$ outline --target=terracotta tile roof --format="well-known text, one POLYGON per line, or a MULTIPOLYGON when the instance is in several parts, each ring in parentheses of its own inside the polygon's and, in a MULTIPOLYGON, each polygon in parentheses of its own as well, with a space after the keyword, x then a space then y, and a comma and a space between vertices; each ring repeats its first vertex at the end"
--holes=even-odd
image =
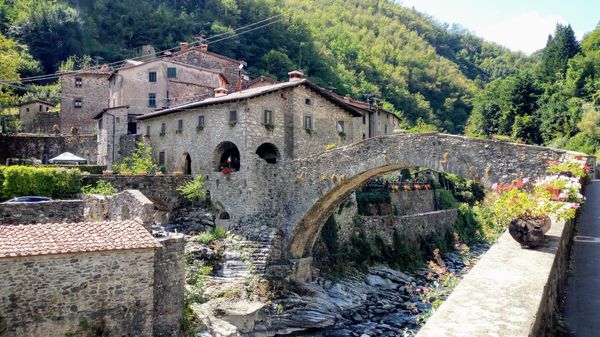
POLYGON ((161 247, 160 243, 138 222, 132 220, 121 221, 40 224, 28 225, 0 225, 0 258, 18 257, 44 255, 115 250, 125 250, 161 247))

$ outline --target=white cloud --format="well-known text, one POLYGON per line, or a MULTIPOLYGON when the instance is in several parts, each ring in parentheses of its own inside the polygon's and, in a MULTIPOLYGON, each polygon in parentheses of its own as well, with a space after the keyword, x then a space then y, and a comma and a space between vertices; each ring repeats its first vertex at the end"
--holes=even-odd
MULTIPOLYGON (((553 15, 543 16, 534 11, 530 11, 507 19, 496 23, 491 23, 477 27, 473 27, 477 34, 488 40, 493 41, 514 50, 518 50, 528 54, 545 47, 548 35, 553 33, 557 23, 565 24, 567 22, 561 16, 553 15)), ((577 32, 577 38, 581 37, 581 32, 577 32)))

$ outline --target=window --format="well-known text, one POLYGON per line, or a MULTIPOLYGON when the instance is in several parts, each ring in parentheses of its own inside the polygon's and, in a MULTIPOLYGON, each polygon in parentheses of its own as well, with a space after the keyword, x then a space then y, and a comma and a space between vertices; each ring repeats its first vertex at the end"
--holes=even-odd
POLYGON ((42 105, 39 105, 39 111, 41 112, 43 108, 42 105))
POLYGON ((161 135, 164 135, 166 132, 166 123, 162 123, 161 126, 161 132, 160 130, 161 135))
POLYGON ((273 125, 273 112, 270 110, 264 110, 263 119, 263 124, 269 125, 273 125))
POLYGON ((49 110, 48 106, 47 108, 46 106, 45 111, 48 112, 49 110))
POLYGON ((312 117, 313 116, 307 115, 305 116, 304 117, 304 128, 307 129, 311 129, 313 128, 312 117))
POLYGON ((340 121, 337 121, 336 125, 336 129, 338 133, 343 133, 345 132, 344 127, 344 121, 342 120, 338 120, 340 121))
POLYGON ((305 98, 305 103, 306 105, 310 105, 312 104, 312 100, 309 98, 305 98))
POLYGON ((146 136, 150 136, 150 132, 151 130, 150 125, 147 125, 146 128, 146 136))
POLYGON ((386 119, 389 119, 389 115, 390 114, 386 113, 386 119))
POLYGON ((79 87, 78 88, 82 87, 82 78, 78 77, 76 77, 75 80, 75 87, 79 87))
POLYGON ((204 128, 204 117, 205 116, 201 115, 199 116, 198 117, 198 121, 197 128, 200 128, 198 129, 204 128))
POLYGON ((80 98, 75 98, 74 101, 74 107, 77 108, 81 108, 82 106, 82 99, 80 98))
POLYGON ((103 129, 103 118, 100 118, 98 122, 98 127, 100 130, 103 129))
POLYGON ((384 133, 387 134, 388 132, 388 126, 389 125, 385 124, 384 129, 384 133))
POLYGON ((168 67, 167 70, 167 78, 176 78, 177 76, 177 72, 175 67, 168 67))
POLYGON ((237 111, 235 110, 231 110, 229 114, 229 122, 232 123, 237 123, 237 111))
POLYGON ((26 111, 29 112, 30 110, 30 108, 26 108, 26 111))
POLYGON ((156 107, 156 94, 154 93, 149 93, 148 96, 148 106, 151 107, 156 107))
POLYGON ((362 139, 365 140, 366 139, 366 135, 364 132, 362 135, 362 139))
POLYGON ((151 71, 150 73, 149 71, 149 82, 157 82, 157 73, 155 71, 151 71))
POLYGON ((362 117, 362 121, 363 125, 366 125, 366 115, 363 115, 362 117))
POLYGON ((177 133, 181 133, 183 129, 183 121, 184 120, 180 119, 178 121, 178 126, 177 133))
POLYGON ((159 153, 159 161, 158 159, 159 166, 164 166, 165 164, 165 153, 166 152, 162 151, 160 152, 159 153))

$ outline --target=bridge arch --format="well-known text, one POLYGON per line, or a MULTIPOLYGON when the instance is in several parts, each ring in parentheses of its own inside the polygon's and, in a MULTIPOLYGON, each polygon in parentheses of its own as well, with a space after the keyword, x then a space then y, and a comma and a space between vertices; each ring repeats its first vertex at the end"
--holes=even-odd
POLYGON ((289 210, 284 228, 288 258, 295 259, 310 256, 314 243, 327 219, 347 196, 367 181, 381 174, 409 167, 424 167, 454 174, 469 179, 477 180, 489 189, 494 183, 508 182, 525 177, 537 178, 545 175, 547 161, 558 160, 575 153, 566 151, 511 143, 494 140, 486 140, 434 133, 424 134, 400 134, 376 137, 353 144, 304 158, 293 160, 291 170, 295 177, 296 183, 288 198, 290 204, 284 207, 289 210))

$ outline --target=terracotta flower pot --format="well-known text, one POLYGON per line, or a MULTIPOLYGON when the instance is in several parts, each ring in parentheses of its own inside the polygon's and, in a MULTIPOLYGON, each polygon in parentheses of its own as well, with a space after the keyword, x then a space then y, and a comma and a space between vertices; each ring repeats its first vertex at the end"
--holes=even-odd
POLYGON ((546 189, 551 195, 553 200, 558 201, 561 191, 561 189, 555 187, 547 186, 546 189))
POLYGON ((514 239, 521 244, 521 248, 536 248, 541 242, 545 234, 547 233, 551 226, 551 219, 547 216, 542 217, 520 217, 510 222, 509 227, 509 232, 514 239))

